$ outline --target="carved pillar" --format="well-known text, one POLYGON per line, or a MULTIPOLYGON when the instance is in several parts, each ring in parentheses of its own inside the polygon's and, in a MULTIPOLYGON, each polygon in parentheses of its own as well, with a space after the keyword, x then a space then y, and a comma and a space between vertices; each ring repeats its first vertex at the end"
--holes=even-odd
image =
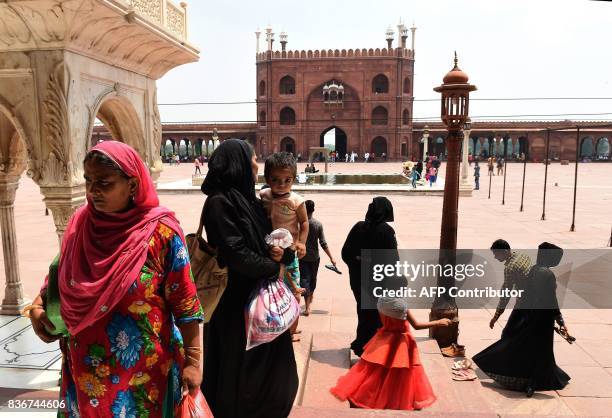
POLYGON ((459 196, 471 196, 473 187, 469 179, 469 172, 468 153, 470 138, 470 134, 471 130, 465 128, 463 131, 462 160, 461 171, 461 176, 459 188, 459 196))
POLYGON ((23 288, 20 278, 15 224, 14 219, 14 202, 17 188, 18 188, 19 177, 10 176, 0 179, 0 227, 1 231, 4 263, 6 282, 4 296, 0 309, 0 314, 17 315, 30 301, 24 299, 23 288))
POLYGON ((60 187, 41 187, 41 192, 44 196, 44 201, 47 207, 51 210, 56 228, 56 232, 61 246, 61 241, 69 219, 75 210, 84 204, 86 199, 84 185, 69 187, 71 186, 60 187))

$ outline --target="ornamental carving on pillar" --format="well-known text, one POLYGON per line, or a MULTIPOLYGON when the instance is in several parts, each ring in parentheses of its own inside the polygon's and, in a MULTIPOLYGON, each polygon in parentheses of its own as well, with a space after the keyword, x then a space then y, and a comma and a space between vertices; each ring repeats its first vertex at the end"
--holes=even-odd
POLYGON ((69 88, 65 80, 70 79, 69 72, 63 62, 58 62, 48 78, 46 99, 42 102, 45 113, 44 130, 44 138, 49 151, 47 157, 42 163, 39 182, 42 185, 68 185, 75 176, 71 159, 71 148, 68 125, 68 109, 67 100, 69 88))
POLYGON ((51 210, 56 228, 59 232, 65 231, 68 222, 70 218, 79 206, 53 205, 49 205, 49 209, 51 210))

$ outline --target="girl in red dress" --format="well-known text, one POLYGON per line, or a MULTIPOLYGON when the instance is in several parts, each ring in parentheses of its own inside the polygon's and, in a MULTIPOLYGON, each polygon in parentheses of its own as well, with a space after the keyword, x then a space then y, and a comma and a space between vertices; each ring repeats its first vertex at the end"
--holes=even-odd
POLYGON ((420 409, 430 406, 436 399, 428 379, 422 366, 416 342, 410 331, 409 323, 416 330, 439 326, 449 326, 451 321, 445 318, 440 320, 422 323, 416 321, 408 309, 407 299, 397 298, 379 298, 378 309, 383 325, 365 346, 362 357, 349 371, 346 375, 339 378, 336 386, 330 392, 342 401, 348 400, 351 404, 360 408, 379 409, 410 410, 420 409))

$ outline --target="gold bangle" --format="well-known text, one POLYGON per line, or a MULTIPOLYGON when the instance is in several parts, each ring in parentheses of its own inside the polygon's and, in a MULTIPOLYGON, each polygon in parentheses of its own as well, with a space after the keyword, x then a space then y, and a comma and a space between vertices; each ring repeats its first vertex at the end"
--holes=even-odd
POLYGON ((21 314, 23 316, 27 318, 30 318, 30 311, 34 310, 35 309, 43 309, 44 311, 44 307, 42 305, 34 304, 30 304, 28 305, 22 309, 21 314))
POLYGON ((191 347, 184 347, 183 346, 184 350, 188 350, 193 351, 200 353, 201 351, 201 347, 193 346, 189 346, 191 347))

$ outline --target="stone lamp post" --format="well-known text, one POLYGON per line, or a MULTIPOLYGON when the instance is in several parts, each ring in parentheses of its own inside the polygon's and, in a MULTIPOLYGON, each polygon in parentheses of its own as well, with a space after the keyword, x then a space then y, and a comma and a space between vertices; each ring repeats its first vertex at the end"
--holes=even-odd
MULTIPOLYGON (((459 168, 461 145, 463 135, 462 131, 468 117, 469 101, 469 92, 476 90, 476 86, 469 84, 467 74, 459 69, 457 57, 455 52, 454 67, 444 78, 441 86, 434 88, 434 91, 441 93, 441 118, 448 131, 447 149, 448 155, 446 170, 444 191, 440 241, 440 253, 439 262, 443 265, 455 263, 457 244, 459 181, 459 168)), ((445 328, 430 328, 430 336, 436 339, 440 347, 445 347, 457 342, 458 334, 458 310, 454 299, 447 294, 436 298, 430 313, 430 320, 445 318, 454 320, 453 326, 445 328)), ((438 286, 449 287, 455 283, 453 278, 438 277, 438 286)))

